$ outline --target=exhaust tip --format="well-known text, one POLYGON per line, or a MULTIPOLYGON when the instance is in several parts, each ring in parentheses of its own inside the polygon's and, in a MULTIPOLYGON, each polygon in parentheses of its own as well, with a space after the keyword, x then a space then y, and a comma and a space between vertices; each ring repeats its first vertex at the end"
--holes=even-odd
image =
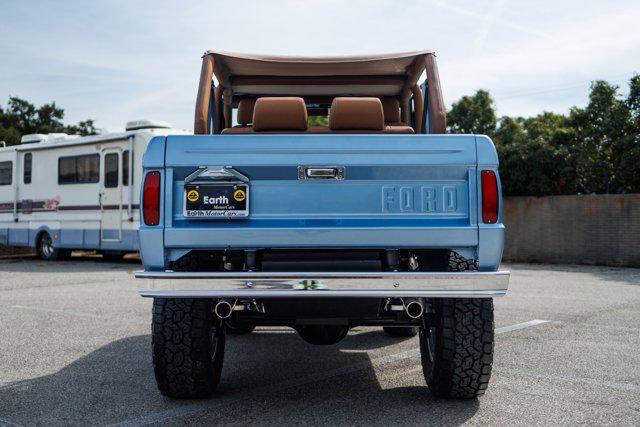
POLYGON ((419 317, 422 316, 423 312, 423 307, 421 303, 417 301, 412 301, 406 304, 406 312, 408 316, 414 319, 419 317))
POLYGON ((214 312, 219 318, 224 319, 229 318, 232 313, 233 309, 233 305, 230 302, 226 301, 221 301, 216 304, 216 305, 214 309, 214 312))

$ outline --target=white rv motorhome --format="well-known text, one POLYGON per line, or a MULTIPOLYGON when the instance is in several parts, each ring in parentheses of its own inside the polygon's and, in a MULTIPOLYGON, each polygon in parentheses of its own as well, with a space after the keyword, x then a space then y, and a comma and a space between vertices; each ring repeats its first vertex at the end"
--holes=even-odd
POLYGON ((139 202, 142 157, 151 138, 177 132, 166 122, 140 120, 127 123, 125 132, 82 137, 63 134, 25 135, 20 146, 0 147, 0 245, 23 247, 35 247, 42 259, 53 260, 68 256, 73 249, 96 250, 111 258, 121 257, 124 253, 138 251, 139 202))

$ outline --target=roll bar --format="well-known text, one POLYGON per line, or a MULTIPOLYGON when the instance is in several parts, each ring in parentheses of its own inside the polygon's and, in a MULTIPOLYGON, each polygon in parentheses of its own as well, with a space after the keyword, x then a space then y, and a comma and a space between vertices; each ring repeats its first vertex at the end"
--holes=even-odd
MULTIPOLYGON (((217 64, 214 53, 208 52, 203 57, 195 108, 194 129, 194 134, 207 134, 221 131, 220 123, 224 117, 226 127, 230 126, 233 89, 227 67, 222 63, 217 64), (224 102, 224 108, 222 112, 216 110, 216 117, 212 116, 211 105, 219 106, 221 96, 224 102), (220 86, 213 88, 213 74, 223 77, 224 81, 220 81, 220 86), (215 122, 215 130, 211 127, 215 122)), ((406 122, 407 92, 411 92, 414 98, 415 112, 415 133, 422 133, 426 114, 428 118, 428 125, 424 132, 434 134, 441 134, 446 132, 446 109, 443 99, 438 69, 435 54, 430 52, 417 56, 409 76, 403 97, 405 108, 402 109, 403 118, 406 122), (417 85, 417 80, 424 69, 427 79, 426 85, 427 91, 424 95, 417 85)))

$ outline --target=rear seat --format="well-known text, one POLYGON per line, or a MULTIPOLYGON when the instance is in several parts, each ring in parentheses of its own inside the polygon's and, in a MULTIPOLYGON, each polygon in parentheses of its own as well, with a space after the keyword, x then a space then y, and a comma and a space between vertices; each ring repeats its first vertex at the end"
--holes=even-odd
MULTIPOLYGON (((252 127, 247 126, 248 122, 245 112, 238 112, 238 120, 242 126, 223 129, 222 134, 277 134, 282 133, 337 134, 361 134, 365 133, 410 134, 414 133, 413 128, 406 126, 387 126, 385 122, 382 103, 379 98, 371 97, 338 97, 333 100, 330 112, 330 126, 314 126, 307 129, 307 113, 305 101, 298 97, 263 97, 256 100, 251 121, 252 127)), ((240 110, 242 100, 238 106, 240 110)))
POLYGON ((330 112, 330 121, 329 126, 332 133, 363 133, 408 134, 414 133, 413 127, 405 126, 389 126, 385 125, 384 114, 382 104, 379 98, 371 97, 336 97, 333 100, 330 112))
POLYGON ((391 97, 383 97, 380 98, 383 108, 384 115, 385 125, 396 126, 406 126, 406 124, 401 121, 400 104, 397 98, 391 97))
POLYGON ((250 99, 243 99, 238 102, 237 115, 237 122, 239 123, 236 127, 245 127, 250 126, 253 122, 253 112, 256 101, 255 97, 250 99))
POLYGON ((260 134, 283 133, 306 133, 307 129, 307 113, 305 101, 301 98, 297 97, 264 97, 258 98, 253 109, 252 127, 239 127, 227 128, 222 131, 222 134, 260 134))

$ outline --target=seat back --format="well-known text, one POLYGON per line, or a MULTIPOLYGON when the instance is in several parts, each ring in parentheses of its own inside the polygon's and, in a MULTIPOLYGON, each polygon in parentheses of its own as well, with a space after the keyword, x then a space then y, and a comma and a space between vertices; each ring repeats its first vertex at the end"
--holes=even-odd
POLYGON ((379 98, 371 97, 338 97, 333 100, 330 112, 330 120, 329 127, 331 133, 363 133, 410 134, 414 133, 413 127, 405 126, 387 126, 384 122, 384 113, 382 104, 379 98))
POLYGON ((262 97, 257 100, 254 108, 253 117, 253 130, 257 132, 268 131, 294 131, 303 132, 307 130, 307 113, 305 101, 299 97, 262 97))
POLYGON ((384 119, 386 125, 401 125, 400 103, 397 98, 389 97, 382 97, 381 102, 383 107, 384 119))
POLYGON ((332 102, 329 120, 329 126, 332 131, 382 131, 384 128, 384 118, 382 105, 379 98, 371 97, 335 97, 332 102))
MULTIPOLYGON (((222 134, 260 134, 289 133, 309 133, 314 134, 349 133, 353 134, 364 133, 394 133, 399 134, 414 133, 413 128, 406 126, 391 126, 385 125, 384 120, 383 106, 379 98, 371 97, 340 97, 334 98, 331 107, 328 127, 320 126, 307 127, 307 111, 305 101, 298 97, 264 97, 256 99, 253 109, 252 126, 245 126, 248 121, 244 110, 242 120, 237 119, 243 126, 223 129, 222 134)), ((249 104, 243 107, 248 108, 249 104)), ((239 110, 241 106, 239 102, 239 110)))
POLYGON ((250 126, 253 121, 253 117, 254 107, 256 102, 256 98, 250 98, 246 99, 243 99, 238 102, 237 115, 237 121, 240 126, 250 126))
POLYGON ((249 104, 241 105, 244 100, 240 101, 238 108, 238 120, 243 126, 228 128, 222 130, 221 134, 249 134, 272 133, 305 133, 307 130, 307 113, 305 101, 301 98, 297 97, 261 97, 254 101, 253 105, 249 104), (251 105, 252 117, 249 122, 247 115, 251 105), (242 112, 242 119, 240 109, 242 105, 245 109, 242 112), (253 123, 250 126, 243 125, 247 123, 253 123))

